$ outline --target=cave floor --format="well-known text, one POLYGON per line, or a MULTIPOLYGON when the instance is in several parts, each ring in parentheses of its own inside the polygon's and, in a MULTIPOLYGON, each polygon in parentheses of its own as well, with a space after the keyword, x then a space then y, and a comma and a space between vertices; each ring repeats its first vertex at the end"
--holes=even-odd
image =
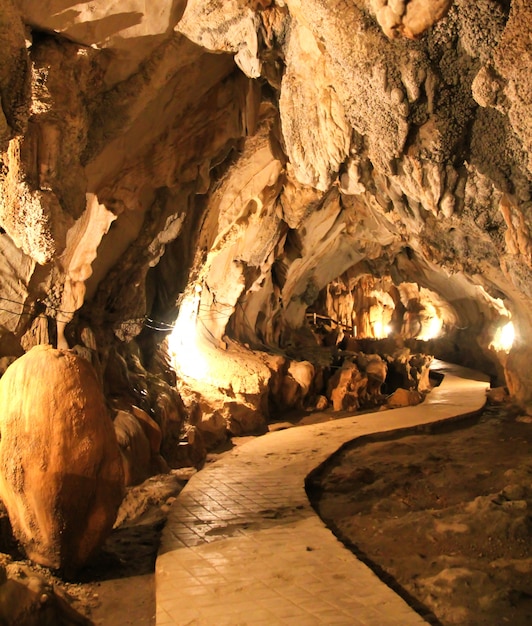
POLYGON ((425 619, 383 582, 334 537, 311 507, 305 489, 306 477, 347 442, 372 434, 403 429, 422 432, 426 425, 477 411, 484 407, 487 378, 468 370, 436 361, 432 367, 445 374, 443 382, 418 406, 353 416, 348 418, 270 433, 237 448, 192 477, 171 508, 156 563, 156 586, 157 626, 173 626, 189 624, 219 626, 297 624, 301 626, 318 624, 356 626, 407 626, 426 623, 425 619))
POLYGON ((531 477, 532 419, 510 403, 493 402, 476 416, 453 423, 435 424, 428 434, 390 435, 360 439, 345 447, 311 476, 306 488, 315 508, 334 534, 386 581, 423 604, 435 614, 434 624, 465 626, 529 626, 532 622, 532 520, 530 514, 532 503, 531 477))

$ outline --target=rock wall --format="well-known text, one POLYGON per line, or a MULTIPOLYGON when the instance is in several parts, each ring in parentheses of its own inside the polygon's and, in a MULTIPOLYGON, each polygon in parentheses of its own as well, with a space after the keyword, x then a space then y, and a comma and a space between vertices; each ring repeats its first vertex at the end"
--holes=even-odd
MULTIPOLYGON (((531 356, 532 247, 530 225, 532 171, 531 58, 528 49, 532 19, 527 0, 381 1, 195 0, 158 3, 156 10, 133 0, 124 10, 99 0, 67 8, 58 0, 6 0, 0 19, 0 252, 0 356, 17 357, 37 343, 79 348, 98 362, 103 377, 109 377, 114 352, 137 336, 145 366, 151 362, 153 347, 174 322, 185 295, 197 286, 195 332, 218 350, 230 337, 257 349, 299 349, 303 361, 307 312, 342 275, 357 283, 367 276, 388 281, 394 303, 407 309, 408 291, 433 294, 444 319, 443 332, 496 369, 503 367, 510 390, 521 403, 532 403, 532 373, 523 365, 531 356), (511 316, 518 335, 510 353, 489 349, 496 328, 511 316)), ((357 326, 372 326, 360 310, 357 326)), ((221 350, 216 358, 222 363, 229 352, 221 350)))

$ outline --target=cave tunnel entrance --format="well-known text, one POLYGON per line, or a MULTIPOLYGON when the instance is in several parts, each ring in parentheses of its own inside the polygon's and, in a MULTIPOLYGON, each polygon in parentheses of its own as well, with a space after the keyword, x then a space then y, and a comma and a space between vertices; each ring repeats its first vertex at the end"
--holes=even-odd
POLYGON ((453 302, 431 289, 411 280, 394 281, 391 274, 376 276, 369 273, 350 270, 327 284, 320 292, 316 300, 306 311, 305 322, 319 345, 336 348, 341 351, 392 355, 401 349, 480 369, 490 376, 494 385, 504 385, 504 376, 496 354, 509 352, 515 339, 515 331, 510 312, 499 299, 476 311, 473 303, 462 297, 453 302))

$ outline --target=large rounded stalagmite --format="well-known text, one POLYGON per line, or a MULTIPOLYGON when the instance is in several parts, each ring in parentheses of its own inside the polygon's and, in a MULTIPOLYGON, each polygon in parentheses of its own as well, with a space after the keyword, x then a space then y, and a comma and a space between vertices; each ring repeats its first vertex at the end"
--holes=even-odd
POLYGON ((71 572, 83 565, 102 544, 111 530, 123 495, 123 471, 115 433, 96 374, 88 362, 74 353, 41 345, 34 348, 11 365, 0 380, 0 495, 6 506, 15 536, 33 561, 53 568, 71 572))

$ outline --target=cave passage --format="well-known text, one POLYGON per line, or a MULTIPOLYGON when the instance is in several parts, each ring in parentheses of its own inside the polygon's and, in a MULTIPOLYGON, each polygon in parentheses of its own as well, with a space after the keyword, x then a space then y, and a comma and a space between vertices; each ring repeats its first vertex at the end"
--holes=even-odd
MULTIPOLYGON (((2 0, 0 32, 0 494, 19 554, 62 577, 74 577, 99 553, 128 493, 151 478, 185 468, 202 469, 214 455, 269 431, 386 409, 422 406, 436 390, 430 366, 440 359, 484 372, 496 397, 532 415, 532 56, 532 4, 526 0, 356 0, 259 0, 179 0, 69 3, 62 0, 2 0)), ((0 584, 30 589, 31 578, 6 565, 0 584)))

